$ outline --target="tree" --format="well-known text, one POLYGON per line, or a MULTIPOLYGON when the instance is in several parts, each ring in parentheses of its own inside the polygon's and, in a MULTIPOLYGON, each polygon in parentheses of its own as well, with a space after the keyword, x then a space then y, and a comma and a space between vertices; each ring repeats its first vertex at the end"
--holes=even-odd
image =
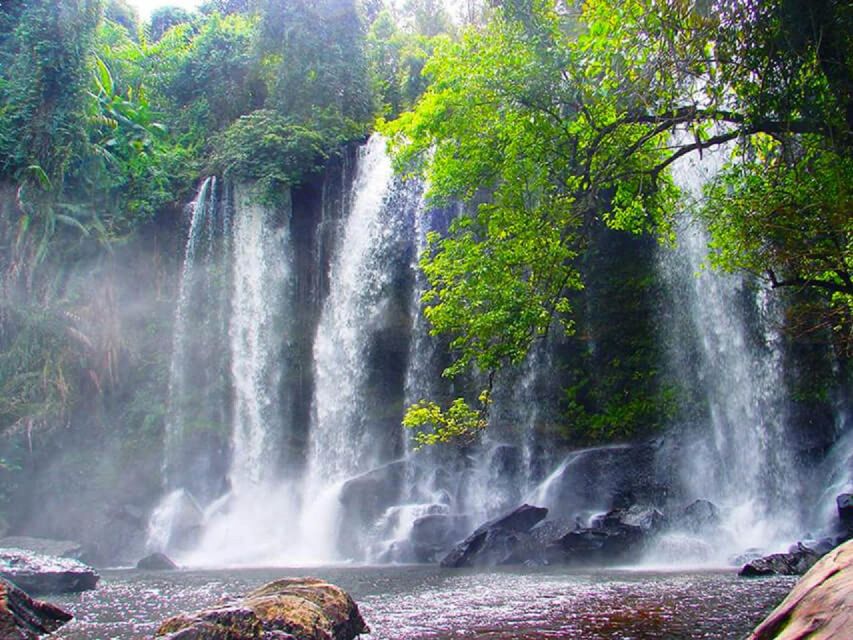
POLYGON ((558 11, 550 0, 506 0, 483 31, 468 31, 459 43, 445 43, 426 67, 433 82, 414 110, 388 126, 400 169, 425 173, 434 200, 486 201, 456 223, 448 238, 432 238, 432 250, 422 264, 432 286, 425 299, 434 332, 452 333, 456 360, 446 373, 453 376, 471 365, 490 372, 522 359, 532 341, 545 334, 555 320, 572 329, 568 292, 582 286, 575 263, 598 219, 615 229, 669 236, 678 193, 667 170, 678 158, 728 143, 736 146, 730 166, 721 173, 706 208, 718 267, 756 271, 773 285, 812 289, 843 322, 838 333, 848 336, 851 303, 850 140, 850 7, 845 3, 763 2, 727 0, 712 15, 702 2, 647 0, 613 3, 589 0, 580 12, 558 11))
POLYGON ((190 22, 192 17, 190 13, 183 8, 170 6, 161 7, 152 12, 149 22, 149 38, 154 42, 159 41, 164 34, 171 28, 176 25, 190 22))

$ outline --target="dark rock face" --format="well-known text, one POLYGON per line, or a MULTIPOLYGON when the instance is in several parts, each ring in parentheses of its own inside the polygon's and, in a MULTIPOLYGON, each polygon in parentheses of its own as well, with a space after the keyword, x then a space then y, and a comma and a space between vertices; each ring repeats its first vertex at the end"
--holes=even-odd
POLYGON ((182 614, 165 621, 157 631, 156 637, 171 640, 352 640, 358 636, 370 632, 355 603, 347 593, 338 587, 314 578, 287 578, 270 583, 250 593, 243 599, 191 614, 182 614))
POLYGON ((837 509, 840 520, 849 527, 853 526, 853 494, 846 493, 837 496, 836 501, 837 509))
POLYGON ((546 517, 548 509, 525 504, 505 515, 480 526, 467 538, 453 549, 441 562, 442 567, 455 568, 471 566, 490 566, 506 564, 541 563, 545 561, 543 545, 529 532, 537 524, 546 517))
POLYGON ((669 492, 665 479, 661 477, 656 462, 660 442, 655 441, 631 446, 626 445, 599 447, 570 453, 564 463, 565 469, 548 490, 544 504, 550 508, 552 516, 574 519, 580 514, 597 512, 617 508, 626 508, 634 504, 664 504, 669 492))
POLYGON ((630 525, 619 522, 611 522, 597 527, 583 528, 570 532, 551 545, 551 558, 559 557, 560 561, 569 564, 581 565, 592 564, 606 564, 628 560, 640 552, 648 537, 643 529, 638 526, 630 525))
POLYGON ((71 614, 54 605, 33 599, 12 583, 0 578, 0 637, 4 640, 33 640, 44 634, 52 633, 73 618, 71 614))
POLYGON ((157 552, 149 555, 139 560, 136 567, 141 570, 155 571, 174 570, 178 569, 178 567, 169 557, 162 553, 157 552))
POLYGON ((805 573, 820 559, 820 554, 798 542, 796 551, 785 553, 773 554, 751 561, 741 568, 738 575, 746 577, 764 576, 776 574, 781 575, 801 575, 805 573))
POLYGON ((707 500, 700 499, 691 503, 679 512, 674 515, 672 524, 674 528, 687 530, 696 533, 707 532, 718 527, 721 521, 721 517, 719 509, 716 505, 707 500))
POLYGON ((595 522, 593 526, 607 528, 618 527, 622 525, 639 528, 645 532, 656 532, 665 528, 669 522, 666 516, 660 511, 653 507, 648 507, 637 505, 633 505, 625 509, 614 509, 595 522))
POLYGON ((381 466, 349 480, 345 483, 341 491, 340 498, 344 512, 344 521, 362 524, 372 523, 384 512, 388 505, 398 502, 400 488, 405 477, 407 461, 401 460, 381 466))
POLYGON ((435 562, 438 556, 452 546, 453 542, 463 535, 463 527, 467 521, 467 517, 448 514, 430 514, 419 518, 414 522, 410 538, 414 559, 418 562, 430 563, 435 562))
POLYGON ((100 576, 90 567, 76 560, 43 555, 16 549, 2 549, 0 553, 0 576, 14 582, 17 586, 31 594, 50 594, 71 593, 95 589, 100 576))

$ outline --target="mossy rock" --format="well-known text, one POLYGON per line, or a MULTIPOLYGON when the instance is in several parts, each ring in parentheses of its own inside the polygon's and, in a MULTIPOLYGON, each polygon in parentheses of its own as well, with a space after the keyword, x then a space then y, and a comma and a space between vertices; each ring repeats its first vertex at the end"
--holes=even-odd
POLYGON ((351 640, 369 631, 354 601, 343 589, 315 578, 285 578, 265 585, 251 592, 241 600, 191 614, 182 614, 165 621, 158 630, 156 637, 171 640, 351 640))

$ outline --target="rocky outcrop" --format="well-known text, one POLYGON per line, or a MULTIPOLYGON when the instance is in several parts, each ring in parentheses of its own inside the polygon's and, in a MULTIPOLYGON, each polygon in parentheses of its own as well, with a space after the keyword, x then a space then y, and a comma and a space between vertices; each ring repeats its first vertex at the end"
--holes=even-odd
POLYGON ((287 578, 270 583, 250 593, 242 599, 195 613, 178 615, 164 622, 157 631, 156 637, 171 640, 351 640, 362 634, 369 633, 369 629, 360 614, 358 607, 349 595, 338 587, 315 578, 287 578))
POLYGON ((836 503, 838 515, 841 522, 849 527, 853 527, 853 494, 847 493, 836 496, 836 503))
POLYGON ((11 536, 0 539, 0 549, 20 549, 38 554, 78 560, 86 562, 87 551, 81 543, 72 541, 23 536, 11 536))
POLYGON ((795 548, 787 553, 780 553, 768 555, 751 561, 744 565, 739 572, 739 576, 750 577, 773 575, 803 575, 822 557, 814 550, 798 542, 795 548))
POLYGON ((0 549, 0 577, 10 580, 29 594, 53 594, 77 592, 95 589, 99 578, 94 569, 74 559, 43 555, 19 549, 0 549))
POLYGON ((525 504, 505 515, 480 526, 469 536, 455 547, 441 562, 442 567, 455 568, 474 566, 491 566, 507 564, 540 563, 545 562, 543 546, 530 534, 530 530, 547 516, 548 509, 525 504))
POLYGON ((780 605, 749 635, 749 640, 799 640, 805 638, 812 640, 838 640, 851 637, 853 626, 853 540, 830 552, 809 570, 780 605))
POLYGON ((409 539, 411 543, 414 561, 428 563, 433 562, 457 540, 464 534, 464 526, 468 519, 464 516, 437 513, 420 517, 415 520, 409 539))
POLYGON ((71 614, 54 605, 33 599, 11 582, 0 578, 0 637, 4 640, 34 640, 44 634, 53 633, 72 618, 71 614))
POLYGON ((152 571, 160 571, 175 570, 179 568, 169 557, 162 553, 157 552, 149 555, 141 559, 137 562, 136 568, 141 570, 152 571))
POLYGON ((719 508, 713 503, 707 500, 699 499, 691 503, 673 515, 672 522, 673 528, 687 531, 698 534, 707 533, 718 527, 721 522, 721 516, 719 508))

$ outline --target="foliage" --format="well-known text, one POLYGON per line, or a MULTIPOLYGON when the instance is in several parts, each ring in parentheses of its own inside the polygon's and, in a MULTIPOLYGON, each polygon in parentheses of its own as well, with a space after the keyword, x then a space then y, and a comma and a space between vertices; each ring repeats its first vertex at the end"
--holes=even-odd
POLYGON ((355 0, 263 0, 260 4, 260 54, 269 91, 265 106, 285 115, 295 123, 314 129, 322 135, 331 149, 366 132, 373 115, 373 103, 364 49, 364 26, 355 0))
POLYGON ((638 233, 650 230, 669 241, 677 195, 668 170, 681 156, 738 141, 740 150, 714 190, 708 210, 717 265, 763 273, 773 286, 809 287, 824 293, 830 307, 853 292, 849 278, 850 243, 849 208, 850 82, 850 7, 837 3, 724 1, 711 13, 703 2, 644 0, 617 3, 588 0, 580 12, 559 11, 549 0, 507 0, 482 31, 468 30, 460 42, 443 42, 425 70, 433 82, 414 110, 387 126, 400 170, 425 174, 434 201, 456 198, 481 204, 455 224, 448 239, 436 240, 423 266, 432 287, 426 296, 434 332, 451 332, 457 360, 447 371, 452 375, 472 364, 490 370, 519 360, 557 316, 571 329, 571 307, 565 292, 582 286, 573 262, 584 250, 594 221, 601 219, 612 228, 638 233), (781 204, 794 225, 778 225, 781 204))
POLYGON ((269 196, 282 192, 283 188, 299 184, 303 176, 321 168, 324 158, 324 139, 319 133, 293 123, 276 112, 268 110, 259 110, 241 118, 228 128, 216 150, 213 161, 217 169, 226 176, 238 179, 256 181, 261 189, 269 196))
POLYGON ((159 41, 168 30, 178 25, 191 23, 192 18, 192 14, 184 9, 172 6, 161 7, 152 12, 149 22, 149 37, 151 41, 155 42, 159 41))
POLYGON ((413 437, 417 447, 442 443, 471 443, 480 432, 487 427, 487 410, 490 400, 488 391, 483 391, 478 399, 480 407, 474 410, 461 398, 454 399, 445 411, 437 403, 424 400, 412 406, 407 412, 402 423, 405 427, 416 430, 413 437))

